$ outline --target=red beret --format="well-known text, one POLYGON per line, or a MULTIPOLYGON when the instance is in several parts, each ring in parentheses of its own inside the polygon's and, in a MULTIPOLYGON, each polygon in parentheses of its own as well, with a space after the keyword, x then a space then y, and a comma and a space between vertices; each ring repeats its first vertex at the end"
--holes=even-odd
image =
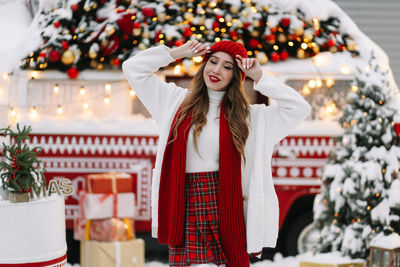
MULTIPOLYGON (((236 55, 240 55, 243 58, 247 58, 248 56, 246 48, 241 44, 240 43, 227 40, 223 40, 215 43, 209 48, 209 52, 205 53, 203 57, 202 63, 206 62, 212 53, 217 52, 224 52, 232 56, 234 60, 236 59, 236 55)), ((244 80, 246 75, 245 74, 241 69, 242 76, 242 80, 244 80)))

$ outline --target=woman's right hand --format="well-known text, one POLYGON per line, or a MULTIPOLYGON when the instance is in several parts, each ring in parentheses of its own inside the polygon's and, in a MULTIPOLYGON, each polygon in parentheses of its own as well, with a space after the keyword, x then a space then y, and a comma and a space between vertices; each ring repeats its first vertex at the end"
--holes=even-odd
POLYGON ((178 47, 170 49, 169 50, 170 55, 176 60, 181 58, 190 57, 200 56, 204 55, 207 51, 209 47, 208 47, 204 44, 203 44, 196 40, 191 40, 178 47))

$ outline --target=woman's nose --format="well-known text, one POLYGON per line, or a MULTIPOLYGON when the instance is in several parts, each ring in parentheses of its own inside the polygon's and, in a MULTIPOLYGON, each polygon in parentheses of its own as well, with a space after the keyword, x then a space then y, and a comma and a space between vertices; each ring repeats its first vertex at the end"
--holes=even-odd
POLYGON ((221 73, 221 70, 222 66, 218 64, 216 64, 214 68, 214 72, 217 73, 221 73))

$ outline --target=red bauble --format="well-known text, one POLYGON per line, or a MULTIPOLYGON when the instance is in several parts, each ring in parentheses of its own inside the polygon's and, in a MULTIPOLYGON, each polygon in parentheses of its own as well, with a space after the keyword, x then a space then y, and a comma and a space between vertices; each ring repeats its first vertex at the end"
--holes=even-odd
POLYGON ((245 22, 243 27, 245 27, 243 28, 247 30, 251 24, 250 22, 245 22))
POLYGON ((273 27, 270 29, 271 33, 275 33, 277 30, 277 28, 275 27, 273 27))
POLYGON ((44 52, 40 52, 39 55, 39 57, 46 58, 46 53, 44 52))
POLYGON ((335 41, 331 39, 330 38, 327 42, 327 44, 330 48, 331 47, 335 46, 335 41))
POLYGON ((103 51, 103 55, 106 56, 107 56, 117 51, 119 47, 119 38, 115 35, 113 35, 107 45, 105 47, 102 43, 100 46, 103 51))
POLYGON ((249 47, 255 49, 253 48, 257 48, 257 47, 259 43, 260 42, 256 39, 253 38, 249 40, 249 47))
POLYGON ((268 42, 272 42, 276 41, 276 35, 272 34, 270 34, 266 36, 266 38, 268 42))
POLYGON ((128 13, 121 17, 117 22, 118 25, 123 32, 127 34, 132 34, 132 29, 134 28, 135 24, 135 23, 139 24, 138 28, 140 28, 140 23, 136 22, 134 23, 132 20, 132 16, 136 15, 134 14, 136 13, 128 13))
POLYGON ((341 44, 338 45, 338 50, 341 51, 345 50, 344 49, 344 46, 341 44))
POLYGON ((62 43, 61 44, 63 49, 66 50, 69 48, 69 45, 67 41, 62 41, 62 43))
POLYGON ((159 36, 162 32, 162 30, 158 30, 157 32, 156 30, 155 37, 155 42, 159 42, 160 41, 160 37, 159 36))
POLYGON ((58 21, 56 21, 53 23, 54 27, 58 28, 60 26, 60 22, 58 21))
POLYGON ((238 32, 236 31, 230 31, 229 34, 231 38, 238 37, 238 32))
POLYGON ((270 56, 271 60, 274 62, 276 62, 280 60, 280 54, 277 52, 272 52, 270 56))
POLYGON ((287 27, 289 26, 291 22, 290 18, 287 18, 285 17, 281 19, 281 26, 283 27, 287 27))
POLYGON ((67 70, 67 74, 71 79, 75 79, 78 76, 79 72, 77 69, 78 68, 72 67, 67 70))
POLYGON ((142 10, 142 14, 146 17, 153 17, 155 16, 155 12, 153 8, 143 8, 142 10))
POLYGON ((60 59, 60 55, 58 51, 54 50, 52 50, 49 54, 49 60, 52 62, 56 62, 60 59))
POLYGON ((192 32, 190 28, 191 27, 185 27, 183 35, 185 36, 183 37, 190 38, 191 34, 192 36, 192 32))
POLYGON ((394 130, 395 130, 397 136, 399 136, 400 134, 400 123, 396 123, 394 126, 394 130))
POLYGON ((212 28, 214 31, 216 28, 220 28, 220 23, 216 21, 214 23, 213 21, 212 28))
POLYGON ((77 4, 73 4, 70 6, 73 11, 75 12, 79 10, 79 5, 77 4))
POLYGON ((315 31, 315 36, 319 37, 321 34, 322 33, 318 30, 315 31))
POLYGON ((289 53, 285 50, 283 50, 280 54, 280 58, 282 61, 288 59, 289 57, 289 53))
POLYGON ((135 29, 141 28, 141 24, 139 22, 135 22, 134 24, 133 22, 133 28, 137 28, 135 29))
POLYGON ((121 62, 120 61, 118 58, 114 58, 116 59, 113 59, 113 65, 117 66, 120 65, 121 62))

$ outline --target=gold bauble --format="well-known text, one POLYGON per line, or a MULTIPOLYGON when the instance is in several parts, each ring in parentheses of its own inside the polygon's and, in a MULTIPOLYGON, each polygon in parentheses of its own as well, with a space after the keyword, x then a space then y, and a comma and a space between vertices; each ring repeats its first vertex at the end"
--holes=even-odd
POLYGON ((258 37, 259 35, 259 31, 253 30, 255 31, 253 31, 250 33, 252 37, 258 37))
POLYGON ((93 68, 93 69, 97 67, 98 63, 96 60, 92 60, 90 63, 90 67, 93 68))
POLYGON ((107 25, 105 29, 106 34, 107 36, 111 36, 113 33, 114 35, 115 29, 113 26, 109 25, 107 25))
POLYGON ((184 15, 185 20, 189 21, 190 23, 193 19, 194 15, 192 13, 188 12, 187 11, 184 15))
POLYGON ((104 67, 104 65, 100 63, 99 63, 96 68, 99 70, 102 70, 104 67))
POLYGON ((285 34, 281 33, 277 36, 279 37, 277 38, 280 43, 285 43, 287 40, 287 36, 285 34))
POLYGON ((109 43, 110 42, 106 39, 102 39, 104 40, 101 40, 101 44, 103 47, 107 47, 109 43))
POLYGON ((173 38, 174 37, 170 35, 166 35, 166 39, 167 41, 171 41, 173 38))
POLYGON ((74 53, 70 50, 66 50, 62 55, 61 60, 63 64, 68 65, 72 64, 74 61, 75 57, 74 53))
POLYGON ((263 6, 263 8, 262 8, 264 12, 267 12, 269 10, 269 6, 263 6))
POLYGON ((350 51, 355 51, 357 47, 356 42, 352 41, 348 41, 350 42, 347 42, 347 49, 350 51))
POLYGON ((132 31, 133 35, 136 36, 140 36, 142 32, 141 28, 134 28, 132 31))
POLYGON ((302 59, 304 59, 305 55, 305 51, 303 49, 299 48, 297 51, 297 58, 302 59))
POLYGON ((261 65, 266 64, 268 62, 268 58, 266 54, 263 52, 259 52, 256 57, 258 61, 261 65))
POLYGON ((237 14, 238 12, 238 8, 235 6, 231 6, 230 8, 230 12, 233 14, 237 14))
POLYGON ((255 27, 259 27, 260 25, 260 21, 258 20, 253 20, 252 25, 255 27))
POLYGON ((147 47, 142 43, 141 42, 138 46, 139 49, 141 50, 145 50, 147 47))
POLYGON ((88 52, 89 58, 94 59, 98 56, 98 55, 97 51, 93 50, 89 50, 89 54, 88 52))
POLYGON ((244 25, 242 21, 237 21, 237 24, 238 28, 243 28, 244 25))
POLYGON ((306 43, 311 41, 313 38, 313 34, 309 32, 305 33, 303 38, 306 43))
POLYGON ((295 28, 294 31, 295 34, 299 36, 303 35, 304 31, 304 28, 300 27, 299 28, 295 28))
POLYGON ((335 53, 339 50, 338 49, 336 46, 333 46, 329 48, 329 51, 333 53, 335 53))
POLYGON ((166 14, 165 13, 161 13, 156 17, 158 17, 158 21, 162 23, 165 22, 166 16, 166 14))

